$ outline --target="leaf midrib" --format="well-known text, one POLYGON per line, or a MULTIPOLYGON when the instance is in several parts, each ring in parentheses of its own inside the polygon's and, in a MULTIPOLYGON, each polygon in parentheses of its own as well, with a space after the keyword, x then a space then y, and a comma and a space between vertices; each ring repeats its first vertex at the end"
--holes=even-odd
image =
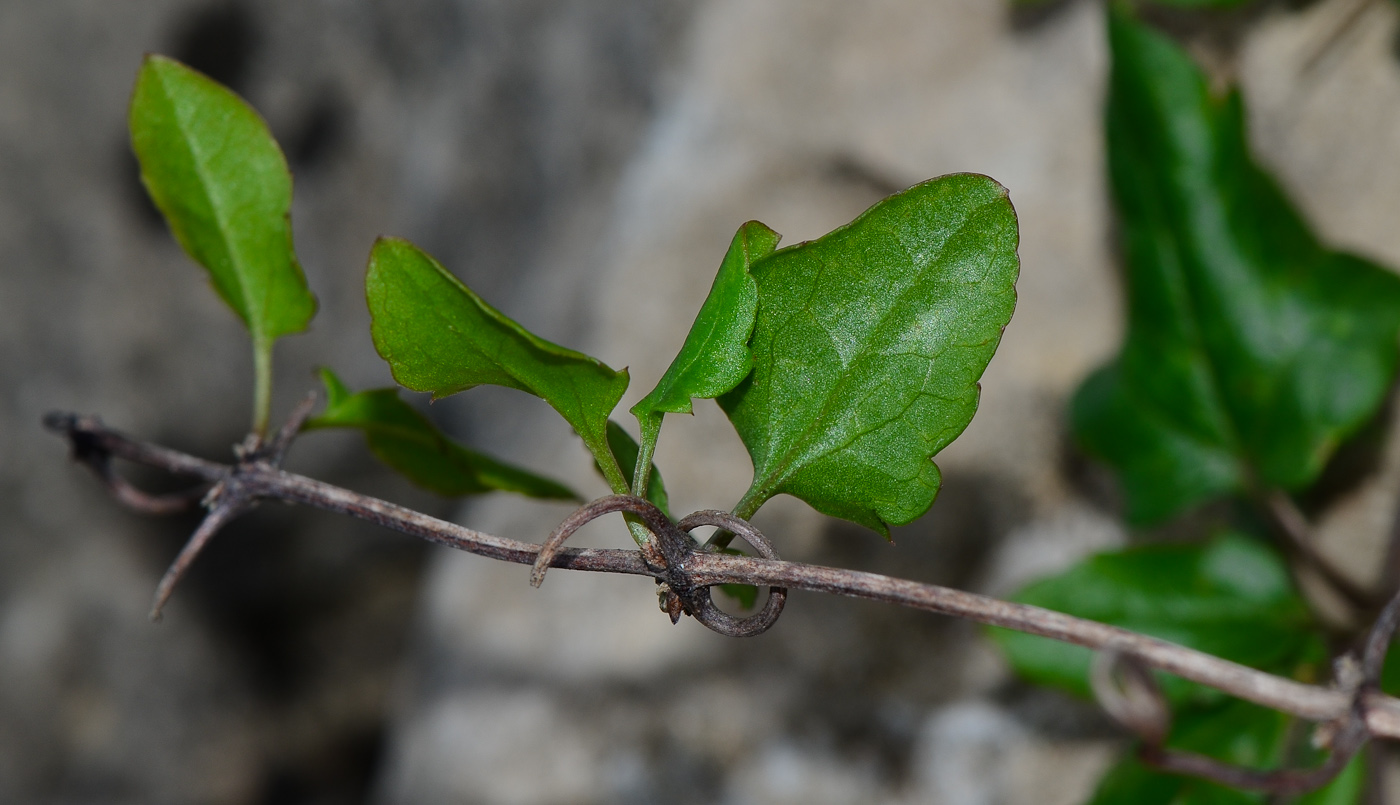
POLYGON ((163 71, 157 71, 156 75, 163 98, 170 109, 200 181, 199 187, 216 221, 216 227, 221 237, 242 302, 242 312, 257 348, 264 349, 270 344, 271 339, 266 330, 260 311, 254 312, 252 302, 252 292, 247 279, 247 264, 233 244, 234 240, 231 224, 222 209, 223 196, 217 192, 216 184, 208 172, 206 161, 207 154, 200 149, 183 109, 172 96, 163 71))
MULTIPOLYGON (((586 441, 594 443, 606 435, 590 424, 574 372, 560 373, 566 382, 556 384, 554 388, 564 390, 564 394, 544 394, 539 383, 512 369, 500 356, 500 346, 509 342, 509 334, 503 334, 497 328, 506 326, 500 314, 470 292, 462 293, 463 300, 491 324, 491 349, 486 349, 460 330, 436 304, 428 306, 445 328, 451 331, 460 343, 464 343, 498 371, 518 384, 514 388, 542 399, 548 404, 549 397, 563 398, 569 402, 569 406, 553 406, 586 441), (571 409, 567 414, 563 408, 571 409)), ((557 358, 574 358, 574 355, 556 353, 537 341, 543 341, 522 328, 518 328, 518 333, 524 335, 529 349, 557 358)), ((432 262, 426 264, 434 274, 458 290, 466 289, 456 277, 432 262)), ((603 364, 580 354, 581 358, 597 368, 604 369, 603 364)), ((457 390, 465 390, 481 383, 475 383, 457 390)), ((432 292, 419 283, 420 291, 432 292)), ((540 355, 531 355, 532 360, 540 360, 540 355)))

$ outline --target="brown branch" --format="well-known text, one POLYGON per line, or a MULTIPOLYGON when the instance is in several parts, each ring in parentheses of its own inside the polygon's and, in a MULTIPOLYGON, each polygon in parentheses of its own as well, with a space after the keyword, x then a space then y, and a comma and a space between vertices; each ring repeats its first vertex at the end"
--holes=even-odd
MULTIPOLYGON (((1230 787, 1293 796, 1320 788, 1338 775, 1365 744, 1369 736, 1360 697, 1354 695, 1352 708, 1342 719, 1322 725, 1318 734, 1324 734, 1332 750, 1322 765, 1309 769, 1256 769, 1232 764, 1198 753, 1168 748, 1164 745, 1171 727, 1171 711, 1165 696, 1151 672, 1135 659, 1109 651, 1098 653, 1091 674, 1091 685, 1096 698, 1110 716, 1142 739, 1137 754, 1142 761, 1160 770, 1214 781, 1230 787)), ((1393 632, 1393 617, 1385 626, 1379 621, 1374 631, 1393 632)), ((1373 681, 1363 683, 1369 691, 1376 689, 1373 681)), ((1352 689, 1359 692, 1363 685, 1354 685, 1352 689)))
POLYGON ((149 615, 150 621, 159 622, 162 617, 162 609, 173 593, 175 588, 197 556, 220 529, 250 507, 250 501, 220 502, 212 508, 189 539, 158 584, 149 615))
MULTIPOLYGON (((1266 673, 1195 650, 1119 628, 1036 607, 949 588, 852 570, 759 558, 687 550, 665 558, 669 565, 660 569, 636 550, 563 548, 548 561, 549 567, 648 576, 690 591, 725 583, 807 590, 878 601, 958 617, 1100 650, 1111 650, 1136 661, 1265 706, 1317 722, 1345 720, 1355 707, 1369 737, 1400 738, 1400 701, 1370 688, 1359 692, 1309 685, 1266 673)), ((277 499, 344 514, 446 546, 503 561, 533 565, 542 546, 474 531, 394 504, 275 468, 263 461, 226 466, 132 439, 102 426, 95 418, 53 413, 44 420, 49 428, 66 435, 78 454, 80 445, 123 459, 213 483, 235 479, 248 500, 277 499)))

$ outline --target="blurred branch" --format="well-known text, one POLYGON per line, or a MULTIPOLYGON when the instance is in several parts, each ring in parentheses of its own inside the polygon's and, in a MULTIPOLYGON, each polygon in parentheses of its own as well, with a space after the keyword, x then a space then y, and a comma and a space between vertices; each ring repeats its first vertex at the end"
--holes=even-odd
POLYGON ((1277 489, 1262 493, 1263 505, 1285 539, 1287 549, 1323 579, 1327 584, 1350 604, 1364 613, 1373 612, 1383 599, 1351 579, 1315 548, 1314 528, 1307 518, 1287 494, 1277 489))

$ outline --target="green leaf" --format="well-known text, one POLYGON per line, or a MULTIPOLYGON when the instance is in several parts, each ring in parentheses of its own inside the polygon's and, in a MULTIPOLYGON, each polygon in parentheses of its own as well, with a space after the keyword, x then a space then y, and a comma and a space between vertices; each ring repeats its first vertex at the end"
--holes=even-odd
MULTIPOLYGON (((631 409, 641 428, 643 454, 649 459, 653 453, 664 413, 692 413, 692 398, 714 398, 731 390, 747 376, 752 368, 752 355, 748 343, 752 334, 758 303, 757 286, 749 271, 753 262, 773 252, 781 236, 759 222, 750 221, 741 226, 732 241, 711 288, 679 352, 655 388, 631 409)), ((635 478, 633 485, 638 494, 646 489, 645 479, 635 478)))
POLYGON ((1018 270, 1016 217, 1003 187, 983 175, 958 174, 932 180, 885 199, 848 224, 815 241, 784 248, 756 262, 751 270, 759 288, 759 307, 752 343, 755 370, 733 391, 719 399, 754 460, 754 481, 735 512, 747 517, 774 494, 789 493, 825 513, 851 520, 887 535, 889 526, 911 522, 929 509, 942 480, 931 458, 965 429, 977 407, 980 378, 1013 311, 1018 270))
POLYGON ((515 492, 532 498, 580 500, 574 492, 561 484, 463 447, 442 435, 429 420, 399 398, 397 389, 389 388, 370 390, 352 394, 329 369, 321 369, 321 376, 328 398, 325 410, 306 424, 307 429, 352 428, 362 431, 369 447, 376 457, 421 487, 448 497, 478 494, 495 490, 515 492))
POLYGON ((1073 427, 1082 446, 1117 469, 1125 491, 1129 519, 1140 523, 1163 519, 1205 499, 1245 490, 1254 480, 1266 486, 1296 491, 1315 480, 1336 446, 1375 414, 1395 376, 1400 325, 1400 278, 1371 262, 1323 248, 1277 185, 1252 159, 1247 147, 1243 107, 1237 92, 1213 96, 1201 71, 1168 39, 1135 22, 1115 5, 1109 24, 1113 58, 1107 116, 1110 177, 1120 216, 1126 264, 1129 319, 1123 351, 1111 365, 1093 376, 1073 399, 1073 427))
POLYGON ((130 131, 143 182, 184 250, 209 272, 215 290, 246 324, 253 340, 259 383, 257 407, 258 431, 265 428, 271 349, 275 338, 304 330, 317 307, 294 252, 290 225, 291 179, 283 156, 262 119, 247 103, 218 83, 166 57, 147 56, 138 76, 129 112, 130 131))
MULTIPOLYGON (((1323 645, 1305 605, 1294 589, 1284 562, 1261 542, 1228 533, 1203 544, 1154 544, 1095 556, 1065 572, 1026 587, 1014 600, 1158 637, 1263 670, 1292 674, 1301 663, 1321 659, 1323 645)), ((990 631, 1019 673, 1034 682, 1056 686, 1087 697, 1091 652, 1084 648, 1008 630, 995 629, 990 631)), ((1174 676, 1162 679, 1167 694, 1174 702, 1214 694, 1174 676)))
POLYGON ((581 437, 599 463, 615 493, 626 493, 629 487, 607 445, 607 418, 628 386, 627 370, 614 371, 596 359, 540 339, 490 306, 427 254, 403 239, 382 238, 373 246, 366 281, 366 294, 372 318, 371 331, 377 351, 390 364, 395 380, 407 388, 433 393, 435 399, 485 384, 509 387, 538 396, 558 411, 581 437))
MULTIPOLYGON (((640 449, 638 444, 626 430, 616 422, 610 420, 607 424, 607 437, 609 446, 625 477, 634 477, 640 449)), ((649 479, 646 489, 646 498, 670 518, 669 501, 665 486, 658 469, 652 464, 650 468, 649 479)))
MULTIPOLYGON (((1177 715, 1172 733, 1166 744, 1174 749, 1202 754, 1236 765, 1259 769, 1272 769, 1281 766, 1287 753, 1289 716, 1235 699, 1207 708, 1190 708, 1177 715)), ((1233 790, 1208 781, 1156 771, 1130 754, 1108 771, 1091 800, 1091 805, 1262 805, 1269 800, 1263 794, 1233 790)), ((1357 755, 1331 783, 1296 800, 1297 805, 1357 805, 1361 802, 1366 776, 1363 756, 1357 755)))
POLYGON ((748 346, 758 305, 757 285, 748 271, 754 261, 773 253, 781 236, 759 222, 751 221, 742 226, 735 235, 713 284, 679 352, 656 387, 630 410, 640 420, 649 415, 663 413, 692 413, 692 398, 713 398, 731 390, 748 375, 752 367, 751 353, 748 346))

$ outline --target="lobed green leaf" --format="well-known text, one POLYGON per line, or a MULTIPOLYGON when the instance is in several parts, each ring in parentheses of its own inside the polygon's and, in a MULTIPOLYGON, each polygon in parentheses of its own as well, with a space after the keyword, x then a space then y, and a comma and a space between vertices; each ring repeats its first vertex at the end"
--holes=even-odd
POLYGON ((400 398, 397 389, 387 388, 351 393, 329 369, 321 369, 321 376, 327 395, 326 410, 306 423, 306 429, 351 428, 362 432, 371 451, 375 456, 419 486, 448 497, 478 494, 496 490, 513 492, 535 498, 580 500, 579 496, 564 485, 459 445, 446 437, 427 419, 400 398))
POLYGON ((626 492, 628 487, 607 444, 607 419, 629 384, 626 370, 614 371, 598 360, 537 337, 487 304, 425 252, 405 240, 383 237, 373 246, 366 278, 366 294, 372 318, 371 331, 377 351, 390 364, 395 380, 407 388, 432 393, 435 399, 485 384, 509 387, 540 397, 562 415, 594 454, 615 492, 626 492))
POLYGON ((291 177, 282 154, 262 119, 248 104, 220 84, 164 56, 149 55, 141 67, 130 106, 129 121, 132 144, 140 164, 142 180, 178 242, 191 257, 206 269, 217 292, 244 322, 259 350, 267 350, 276 337, 304 330, 317 307, 293 250, 290 222, 291 177))
POLYGON ((1201 71, 1171 41, 1136 22, 1115 5, 1108 24, 1113 58, 1107 116, 1109 171, 1120 218, 1126 263, 1129 322, 1119 358, 1088 380, 1072 402, 1073 427, 1082 446, 1118 470, 1131 521, 1158 521, 1209 498, 1245 490, 1254 483, 1296 491, 1315 480, 1338 444, 1376 413, 1396 374, 1400 311, 1400 278, 1371 262, 1323 248, 1278 186, 1249 156, 1241 96, 1212 94, 1201 71))
POLYGON ((758 284, 759 306, 752 342, 754 371, 720 402, 748 449, 754 464, 754 482, 735 511, 747 517, 771 496, 786 492, 825 513, 848 519, 887 535, 889 526, 908 523, 929 509, 942 480, 931 458, 965 429, 977 407, 980 378, 1015 307, 1017 222, 1004 188, 985 176, 959 174, 931 180, 879 202, 851 223, 817 240, 782 249, 755 262, 750 271, 758 284))
MULTIPOLYGON (((1304 601, 1296 594, 1284 562, 1267 546, 1245 537, 1227 533, 1204 544, 1155 544, 1095 556, 1065 572, 1026 587, 1013 600, 1151 635, 1262 670, 1291 674, 1300 664, 1320 658, 1324 648, 1304 601)), ((1034 682, 1054 686, 1088 697, 1089 649, 1013 631, 995 629, 991 632, 1019 674, 1034 682)), ((1167 696, 1178 702, 1206 694, 1204 689, 1169 676, 1163 680, 1167 696)))

